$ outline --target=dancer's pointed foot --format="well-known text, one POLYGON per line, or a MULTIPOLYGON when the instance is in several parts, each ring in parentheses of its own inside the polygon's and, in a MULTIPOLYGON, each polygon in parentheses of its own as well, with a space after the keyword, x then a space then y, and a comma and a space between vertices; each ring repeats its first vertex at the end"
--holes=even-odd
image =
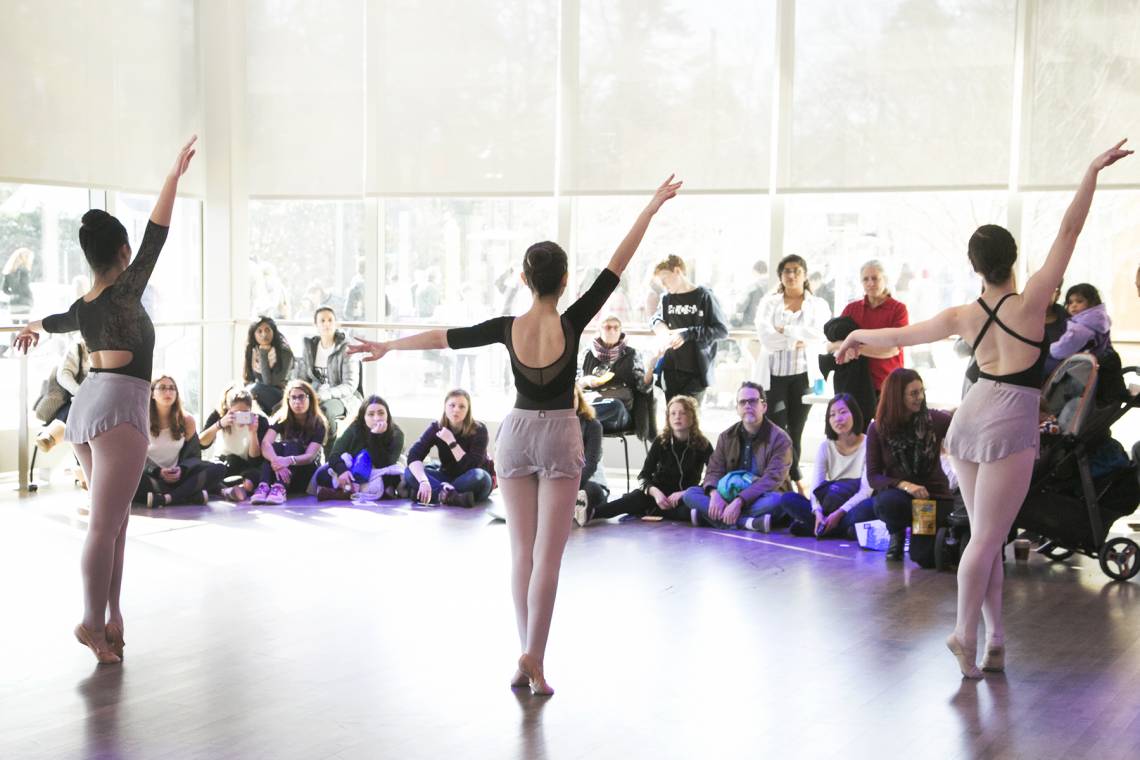
POLYGON ((537 696, 550 696, 554 695, 554 690, 545 680, 542 663, 525 653, 519 657, 518 670, 527 677, 532 693, 537 696))
POLYGON ((121 660, 109 647, 103 636, 97 637, 92 634, 83 624, 78 624, 74 630, 74 635, 79 642, 90 649, 95 655, 99 663, 104 664, 112 664, 121 662, 121 660))
POLYGON ((510 685, 512 689, 529 687, 529 677, 520 669, 516 669, 515 673, 511 680, 510 685))
POLYGON ((999 640, 991 640, 986 642, 985 653, 982 660, 981 669, 987 672, 1003 672, 1005 668, 1005 651, 1004 642, 999 640))
POLYGON ((105 625, 105 638, 109 647, 114 654, 122 660, 124 655, 124 651, 125 642, 124 638, 123 627, 121 623, 110 622, 105 625))
POLYGON ((951 633, 946 640, 946 645, 957 660, 963 677, 970 679, 979 679, 983 677, 982 671, 976 665, 976 647, 966 647, 958 637, 956 633, 951 633))

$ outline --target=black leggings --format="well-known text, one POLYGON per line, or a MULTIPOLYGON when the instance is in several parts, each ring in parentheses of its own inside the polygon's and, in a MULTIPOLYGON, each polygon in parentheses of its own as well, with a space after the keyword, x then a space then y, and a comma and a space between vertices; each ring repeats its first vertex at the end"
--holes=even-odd
POLYGON ((627 514, 636 516, 659 515, 667 519, 688 522, 690 518, 690 510, 681 503, 677 508, 661 511, 653 498, 642 491, 638 490, 630 492, 621 497, 601 505, 593 512, 593 517, 599 519, 605 519, 627 514))
MULTIPOLYGON (((186 504, 197 501, 202 491, 212 492, 219 488, 225 473, 225 466, 220 463, 199 461, 191 464, 178 463, 182 470, 180 480, 172 485, 159 477, 144 473, 135 494, 135 501, 144 504, 148 493, 170 495, 170 505, 186 504)), ((162 505, 165 500, 158 500, 162 505)))
POLYGON ((801 399, 809 387, 807 372, 795 375, 783 376, 772 376, 770 380, 770 388, 767 394, 768 415, 772 422, 785 430, 791 438, 793 449, 793 455, 790 476, 793 481, 800 481, 802 477, 799 466, 802 434, 811 407, 801 399))

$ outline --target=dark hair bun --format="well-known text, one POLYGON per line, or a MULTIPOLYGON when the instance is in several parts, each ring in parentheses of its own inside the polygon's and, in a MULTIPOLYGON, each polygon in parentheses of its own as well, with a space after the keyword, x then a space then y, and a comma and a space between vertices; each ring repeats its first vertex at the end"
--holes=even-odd
POLYGON ((524 275, 531 289, 539 296, 557 294, 562 286, 562 282, 568 270, 568 258, 564 250, 556 242, 544 241, 530 245, 524 257, 523 269, 524 275))
POLYGON ((995 285, 1003 283, 1010 279, 1017 256, 1017 245, 1011 233, 1003 227, 996 225, 983 225, 977 229, 970 239, 968 246, 968 256, 975 272, 983 276, 987 283, 995 285))
POLYGON ((80 244, 90 266, 97 273, 107 271, 114 263, 119 251, 123 245, 129 245, 126 229, 117 218, 103 210, 92 209, 84 213, 78 235, 80 244))

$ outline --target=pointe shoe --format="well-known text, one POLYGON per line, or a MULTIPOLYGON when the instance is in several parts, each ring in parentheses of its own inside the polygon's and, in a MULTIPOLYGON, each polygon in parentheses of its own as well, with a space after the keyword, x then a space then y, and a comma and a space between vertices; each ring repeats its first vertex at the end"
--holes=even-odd
POLYGON ((1004 672, 1005 656, 1005 651, 1004 644, 987 644, 984 656, 982 660, 981 669, 986 672, 1004 672))
POLYGON ((121 659, 107 647, 106 641, 99 641, 87 630, 83 624, 78 624, 74 630, 74 635, 79 642, 90 649, 95 655, 99 663, 104 664, 112 664, 121 662, 121 659))
POLYGON ((529 677, 518 668, 511 680, 510 685, 511 689, 521 688, 529 687, 529 677))
POLYGON ((108 623, 105 627, 105 638, 109 647, 114 654, 122 660, 124 655, 123 651, 125 644, 123 629, 121 625, 114 623, 108 623))
POLYGON ((543 671, 542 665, 529 655, 524 654, 519 657, 518 666, 519 671, 527 677, 530 688, 533 694, 537 696, 552 696, 555 690, 546 682, 543 671))
POLYGON ((969 679, 981 679, 983 675, 976 665, 976 648, 968 651, 953 632, 946 638, 946 646, 956 658, 963 677, 969 679))

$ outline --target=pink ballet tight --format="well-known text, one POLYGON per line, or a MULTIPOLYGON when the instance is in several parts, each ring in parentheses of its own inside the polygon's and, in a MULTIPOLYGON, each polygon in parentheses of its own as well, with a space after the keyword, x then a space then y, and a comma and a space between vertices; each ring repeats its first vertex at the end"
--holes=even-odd
POLYGON ((120 600, 127 527, 132 497, 138 485, 145 465, 148 440, 132 425, 124 423, 94 437, 89 443, 74 445, 75 451, 86 476, 91 496, 91 505, 88 530, 83 549, 81 563, 84 585, 85 606, 83 624, 95 638, 101 640, 106 622, 122 623, 120 600))

